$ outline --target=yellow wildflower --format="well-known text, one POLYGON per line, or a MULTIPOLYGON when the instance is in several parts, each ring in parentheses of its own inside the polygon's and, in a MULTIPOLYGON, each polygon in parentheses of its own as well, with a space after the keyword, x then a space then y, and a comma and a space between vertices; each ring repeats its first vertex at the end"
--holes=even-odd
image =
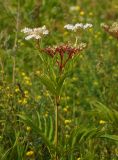
POLYGON ((26 75, 25 72, 22 72, 21 75, 24 76, 26 75))
POLYGON ((18 99, 18 103, 21 104, 22 102, 22 100, 20 99, 18 99))
POLYGON ((31 127, 27 126, 26 129, 27 131, 31 131, 31 127))
POLYGON ((84 11, 81 11, 80 14, 82 16, 84 16, 85 12, 84 14, 84 11))
POLYGON ((35 97, 35 100, 38 101, 41 99, 41 95, 40 97, 39 95, 35 97))
POLYGON ((34 155, 34 151, 30 150, 32 151, 29 151, 26 153, 27 154, 25 155, 29 157, 34 155))
POLYGON ((47 90, 44 94, 44 96, 48 97, 50 95, 48 91, 47 90))
POLYGON ((31 79, 27 76, 24 76, 24 80, 29 80, 31 79))
POLYGON ((99 124, 105 124, 107 122, 103 120, 101 120, 100 119, 99 124))
POLYGON ((29 98, 29 93, 26 89, 24 92, 26 98, 29 98))
POLYGON ((71 120, 67 120, 67 119, 64 121, 65 125, 69 124, 73 121, 71 120))
POLYGON ((64 113, 65 112, 68 112, 68 108, 70 107, 67 106, 63 108, 64 113))
POLYGON ((78 6, 75 8, 79 11, 80 10, 80 6, 78 6))
POLYGON ((25 97, 22 101, 23 106, 24 105, 27 104, 27 99, 25 97))
POLYGON ((30 80, 25 80, 25 84, 29 86, 33 85, 32 84, 30 80))
POLYGON ((16 93, 20 91, 19 87, 16 87, 15 90, 16 93))
POLYGON ((64 112, 68 112, 68 108, 65 107, 63 110, 64 112))
POLYGON ((25 98, 21 99, 20 100, 19 98, 18 103, 23 105, 27 104, 27 99, 25 98))
POLYGON ((38 70, 34 73, 38 76, 41 75, 41 71, 39 70, 38 70))

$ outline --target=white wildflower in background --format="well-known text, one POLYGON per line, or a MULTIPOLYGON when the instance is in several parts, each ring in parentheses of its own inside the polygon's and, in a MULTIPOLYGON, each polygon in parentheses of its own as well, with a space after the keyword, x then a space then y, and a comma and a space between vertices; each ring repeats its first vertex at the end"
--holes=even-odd
POLYGON ((81 23, 77 23, 76 25, 75 23, 74 29, 75 31, 80 28, 83 28, 85 26, 81 23))
POLYGON ((74 25, 70 24, 68 24, 64 26, 65 29, 70 30, 74 30, 74 25))
POLYGON ((84 24, 80 23, 78 23, 74 25, 72 24, 68 24, 63 27, 68 30, 75 31, 75 32, 80 29, 85 29, 90 28, 94 25, 88 23, 84 24))
POLYGON ((86 28, 90 28, 94 25, 88 23, 84 25, 83 28, 86 29, 86 28))
POLYGON ((43 36, 48 34, 49 32, 46 28, 46 26, 42 26, 44 27, 35 28, 31 29, 32 28, 27 28, 27 27, 21 30, 21 32, 25 33, 26 35, 25 39, 28 40, 34 38, 32 39, 37 39, 37 40, 42 38, 43 36))
POLYGON ((102 23, 101 26, 104 30, 114 37, 117 38, 118 41, 118 22, 115 22, 111 25, 109 25, 102 23))

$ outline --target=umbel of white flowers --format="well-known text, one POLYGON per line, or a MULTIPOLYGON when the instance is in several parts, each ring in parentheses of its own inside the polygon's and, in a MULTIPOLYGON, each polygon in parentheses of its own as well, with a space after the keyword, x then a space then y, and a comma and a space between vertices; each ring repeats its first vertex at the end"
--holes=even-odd
POLYGON ((46 28, 45 24, 43 27, 33 28, 28 28, 26 27, 20 31, 26 34, 25 40, 26 38, 26 40, 33 39, 37 39, 37 40, 42 38, 43 36, 48 34, 49 32, 46 28))
POLYGON ((68 24, 63 27, 68 30, 75 31, 75 32, 80 29, 85 29, 90 28, 94 25, 88 23, 84 24, 80 23, 78 23, 74 25, 72 24, 68 24))

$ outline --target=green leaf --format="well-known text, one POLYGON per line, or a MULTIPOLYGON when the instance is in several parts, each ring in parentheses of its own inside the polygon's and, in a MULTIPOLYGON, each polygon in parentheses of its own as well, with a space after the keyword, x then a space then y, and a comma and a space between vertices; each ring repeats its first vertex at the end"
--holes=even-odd
POLYGON ((112 135, 106 134, 99 137, 104 138, 105 138, 113 140, 118 142, 118 135, 112 135))
POLYGON ((56 87, 54 82, 52 81, 51 80, 47 75, 41 75, 40 78, 40 80, 47 89, 54 95, 56 95, 56 87))
POLYGON ((57 86, 56 91, 57 95, 60 95, 61 90, 65 79, 66 79, 66 75, 63 76, 57 79, 57 86))
POLYGON ((26 125, 30 126, 31 127, 33 132, 35 132, 35 134, 39 135, 43 140, 45 144, 52 153, 54 152, 55 153, 54 137, 54 131, 53 118, 51 116, 47 117, 42 117, 37 111, 35 116, 23 115, 18 115, 23 123, 26 125))
POLYGON ((64 73, 64 74, 57 78, 57 86, 56 91, 57 95, 60 95, 62 89, 65 79, 72 75, 73 73, 73 69, 72 71, 64 73))
POLYGON ((92 103, 94 107, 93 111, 94 109, 94 111, 97 115, 98 117, 99 115, 100 119, 102 119, 109 122, 115 124, 113 125, 117 127, 118 125, 118 111, 112 108, 110 108, 106 106, 99 102, 95 102, 97 101, 93 102, 92 103))

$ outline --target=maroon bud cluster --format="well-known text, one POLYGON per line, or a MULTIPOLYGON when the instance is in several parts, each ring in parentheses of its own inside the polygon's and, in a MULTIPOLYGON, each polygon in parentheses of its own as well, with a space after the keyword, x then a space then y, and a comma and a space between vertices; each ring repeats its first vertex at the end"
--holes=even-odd
POLYGON ((60 59, 56 61, 58 62, 57 63, 59 67, 60 71, 62 71, 66 64, 70 59, 72 59, 75 54, 79 54, 81 50, 83 50, 86 46, 86 45, 82 43, 77 47, 71 47, 70 45, 66 44, 61 45, 51 48, 52 47, 48 47, 44 49, 43 50, 43 51, 53 58, 54 56, 58 54, 60 55, 60 59), (67 57, 66 59, 64 58, 66 53, 67 57))
POLYGON ((44 49, 43 50, 43 51, 52 57, 54 57, 55 54, 55 50, 53 48, 49 47, 48 47, 44 49))

